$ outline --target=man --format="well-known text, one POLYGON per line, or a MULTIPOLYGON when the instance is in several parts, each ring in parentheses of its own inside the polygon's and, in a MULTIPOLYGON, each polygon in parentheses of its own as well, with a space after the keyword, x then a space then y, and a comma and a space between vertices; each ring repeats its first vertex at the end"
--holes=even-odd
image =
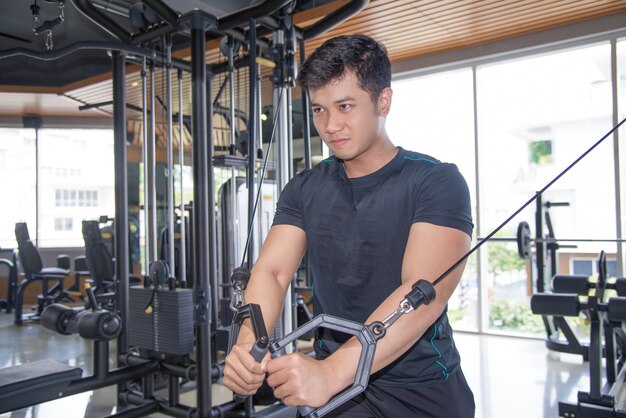
MULTIPOLYGON (((246 302, 260 304, 268 330, 273 328, 281 312, 284 295, 307 247, 313 276, 315 314, 324 313, 368 324, 383 319, 398 308, 400 302, 418 279, 434 280, 469 250, 472 228, 469 191, 455 165, 441 163, 429 156, 396 148, 385 131, 385 119, 390 110, 392 99, 390 64, 384 47, 369 37, 356 35, 330 39, 317 49, 304 64, 298 77, 299 84, 309 92, 316 129, 333 155, 314 168, 295 175, 281 194, 273 224, 252 272, 246 293, 246 302)), ((461 278, 463 264, 436 286, 437 297, 433 302, 401 317, 378 342, 369 383, 365 391, 330 414, 343 417, 474 417, 474 399, 463 375, 446 312, 447 302, 461 278)), ((253 394, 266 377, 276 396, 288 405, 319 407, 354 382, 361 346, 359 342, 329 330, 319 330, 315 340, 316 359, 296 353, 258 363, 248 354, 254 337, 248 325, 242 328, 238 342, 226 360, 224 384, 236 393, 253 394)))

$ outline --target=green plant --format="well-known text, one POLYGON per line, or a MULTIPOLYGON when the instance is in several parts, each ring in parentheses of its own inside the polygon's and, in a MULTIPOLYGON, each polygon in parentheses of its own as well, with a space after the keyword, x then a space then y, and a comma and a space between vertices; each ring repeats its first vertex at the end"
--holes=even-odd
POLYGON ((538 141, 534 141, 529 143, 529 151, 530 153, 529 158, 531 163, 536 164, 548 164, 552 163, 552 140, 540 140, 538 141))
POLYGON ((525 303, 517 302, 510 302, 505 299, 499 299, 490 304, 489 320, 490 326, 496 328, 530 332, 541 332, 544 328, 541 317, 532 313, 529 308, 525 303))
POLYGON ((524 268, 525 260, 520 258, 516 251, 508 249, 504 243, 495 243, 488 246, 488 272, 497 277, 501 273, 509 271, 519 271, 524 268))
POLYGON ((459 309, 450 309, 449 308, 448 313, 449 323, 453 323, 462 319, 467 315, 467 308, 461 308, 459 309))

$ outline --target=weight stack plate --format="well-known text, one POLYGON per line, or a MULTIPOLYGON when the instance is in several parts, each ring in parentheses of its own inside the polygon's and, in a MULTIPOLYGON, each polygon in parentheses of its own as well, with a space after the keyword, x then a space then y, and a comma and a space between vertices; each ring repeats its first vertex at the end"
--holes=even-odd
POLYGON ((191 353, 194 347, 193 318, 193 294, 191 289, 157 290, 152 301, 152 312, 147 313, 146 308, 155 289, 148 289, 141 287, 131 287, 129 304, 130 314, 130 324, 129 341, 131 345, 161 353, 183 355, 191 353))

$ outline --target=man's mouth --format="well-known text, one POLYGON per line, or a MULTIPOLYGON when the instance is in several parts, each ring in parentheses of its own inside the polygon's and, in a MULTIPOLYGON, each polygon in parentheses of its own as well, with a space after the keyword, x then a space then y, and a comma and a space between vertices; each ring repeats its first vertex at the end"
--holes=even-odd
POLYGON ((331 142, 332 145, 337 146, 341 146, 348 142, 350 140, 347 138, 336 138, 338 139, 333 139, 331 142))

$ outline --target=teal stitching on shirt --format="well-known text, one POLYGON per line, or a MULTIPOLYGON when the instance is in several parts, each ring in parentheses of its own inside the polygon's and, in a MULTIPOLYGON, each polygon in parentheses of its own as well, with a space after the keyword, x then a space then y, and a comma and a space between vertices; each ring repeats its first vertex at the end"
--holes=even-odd
POLYGON ((414 161, 424 161, 428 162, 432 164, 438 164, 437 162, 426 158, 421 157, 419 158, 413 158, 406 156, 404 156, 404 159, 414 161))
MULTIPOLYGON (((436 336, 437 332, 437 325, 435 322, 434 326, 434 330, 432 338, 430 340, 431 344, 438 354, 440 359, 442 357, 442 353, 440 351, 435 345, 433 341, 436 336)), ((437 364, 442 367, 442 371, 444 376, 444 379, 447 380, 449 376, 448 372, 447 371, 447 367, 442 363, 438 360, 435 360, 437 364)))
MULTIPOLYGON (((311 288, 312 297, 315 293, 315 282, 313 282, 311 288)), ((323 348, 323 342, 321 338, 318 339, 318 344, 320 348, 323 348)))
POLYGON ((320 161, 322 163, 326 163, 331 162, 335 159, 334 155, 333 157, 331 157, 327 159, 320 161))

